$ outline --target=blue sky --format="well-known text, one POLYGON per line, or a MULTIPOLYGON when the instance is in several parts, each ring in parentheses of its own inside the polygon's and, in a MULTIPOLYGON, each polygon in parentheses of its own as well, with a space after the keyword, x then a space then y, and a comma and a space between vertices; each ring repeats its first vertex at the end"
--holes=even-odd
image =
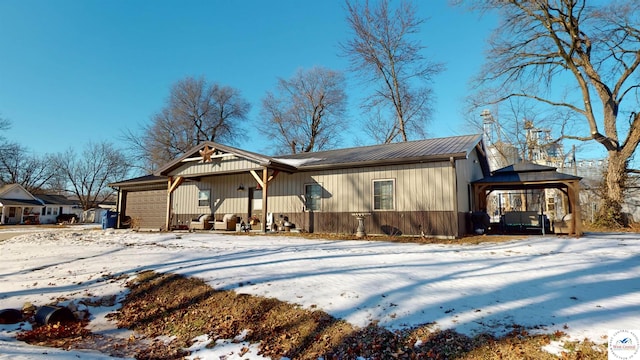
MULTIPOLYGON (((350 37, 343 0, 302 1, 298 0, 240 0, 236 1, 206 0, 169 1, 165 0, 0 0, 0 115, 11 120, 14 126, 5 134, 8 139, 20 143, 35 153, 53 153, 105 140, 121 145, 121 137, 124 129, 137 129, 164 106, 171 85, 187 76, 203 76, 210 81, 237 88, 252 105, 249 121, 258 121, 261 101, 267 91, 273 89, 278 78, 290 78, 297 69, 321 66, 336 70, 347 71, 347 60, 339 55, 338 44, 350 37)), ((417 1, 421 17, 426 18, 421 35, 427 58, 445 65, 447 69, 434 79, 433 87, 436 93, 435 112, 427 130, 429 138, 478 132, 466 123, 462 100, 468 93, 468 83, 483 63, 486 40, 497 23, 495 18, 479 16, 448 5, 447 0, 417 1)), ((263 135, 257 133, 246 123, 246 137, 238 140, 236 146, 258 152, 269 151, 263 135)), ((361 91, 355 78, 347 72, 350 116, 352 122, 359 116, 358 101, 361 91)), ((353 129, 343 136, 343 147, 357 145, 352 135, 358 132, 353 129)))

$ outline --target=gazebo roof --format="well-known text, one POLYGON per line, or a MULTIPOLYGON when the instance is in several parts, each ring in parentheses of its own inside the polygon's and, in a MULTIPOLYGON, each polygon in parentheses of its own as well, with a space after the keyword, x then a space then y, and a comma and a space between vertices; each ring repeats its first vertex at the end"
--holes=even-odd
POLYGON ((540 165, 529 162, 518 163, 493 171, 491 175, 472 182, 475 184, 507 184, 516 185, 554 183, 572 181, 579 181, 581 177, 563 173, 557 171, 557 168, 549 166, 540 165))

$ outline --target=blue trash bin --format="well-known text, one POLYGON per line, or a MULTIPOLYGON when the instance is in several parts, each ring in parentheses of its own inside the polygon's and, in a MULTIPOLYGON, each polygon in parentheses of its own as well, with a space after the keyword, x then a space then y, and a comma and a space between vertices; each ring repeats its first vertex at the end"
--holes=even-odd
POLYGON ((102 221, 102 229, 113 228, 115 228, 117 224, 118 212, 114 211, 107 211, 103 214, 102 221))

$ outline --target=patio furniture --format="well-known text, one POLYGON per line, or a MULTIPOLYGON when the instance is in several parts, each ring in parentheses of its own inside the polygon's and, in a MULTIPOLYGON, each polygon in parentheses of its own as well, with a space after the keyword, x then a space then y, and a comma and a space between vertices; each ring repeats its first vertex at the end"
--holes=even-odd
POLYGON ((570 213, 565 215, 564 215, 562 219, 554 221, 554 233, 559 234, 569 234, 573 233, 572 224, 572 214, 570 213))
POLYGON ((550 232, 550 226, 549 221, 546 215, 542 215, 535 211, 510 211, 503 215, 501 220, 502 230, 508 232, 535 232, 542 231, 543 224, 545 232, 550 232))
POLYGON ((237 216, 234 214, 225 214, 222 219, 221 221, 213 221, 213 229, 216 230, 221 230, 234 231, 236 230, 237 216))
POLYGON ((211 215, 209 214, 202 214, 197 217, 191 220, 189 224, 189 230, 193 231, 194 230, 207 230, 211 229, 212 224, 210 223, 211 215))

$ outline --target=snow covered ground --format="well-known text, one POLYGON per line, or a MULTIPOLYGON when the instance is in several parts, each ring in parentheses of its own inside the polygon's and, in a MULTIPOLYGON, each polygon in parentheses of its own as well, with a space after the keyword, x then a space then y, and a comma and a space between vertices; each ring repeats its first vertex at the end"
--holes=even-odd
MULTIPOLYGON (((469 335, 488 331, 499 335, 507 333, 513 324, 536 327, 545 332, 564 331, 574 340, 586 339, 605 344, 608 330, 640 328, 640 234, 587 234, 580 238, 545 236, 507 242, 476 245, 426 245, 360 241, 316 240, 278 236, 239 236, 214 233, 139 233, 123 230, 95 230, 79 227, 67 229, 30 229, 35 232, 0 241, 0 309, 21 307, 26 301, 40 307, 62 297, 69 299, 113 295, 122 298, 126 280, 142 270, 178 273, 203 279, 216 289, 232 289, 238 292, 273 297, 307 307, 314 306, 360 327, 374 321, 390 329, 430 323, 442 329, 451 328, 469 335)), ((103 355, 35 347, 15 341, 16 330, 24 325, 0 325, 0 359, 76 358, 109 358, 103 355)), ((114 331, 112 325, 103 316, 114 308, 92 308, 94 331, 114 331)), ((235 352, 224 344, 213 349, 194 353, 202 359, 216 359, 235 352)), ((242 359, 259 359, 256 347, 242 359)), ((206 343, 207 339, 200 338, 194 349, 206 343)))

